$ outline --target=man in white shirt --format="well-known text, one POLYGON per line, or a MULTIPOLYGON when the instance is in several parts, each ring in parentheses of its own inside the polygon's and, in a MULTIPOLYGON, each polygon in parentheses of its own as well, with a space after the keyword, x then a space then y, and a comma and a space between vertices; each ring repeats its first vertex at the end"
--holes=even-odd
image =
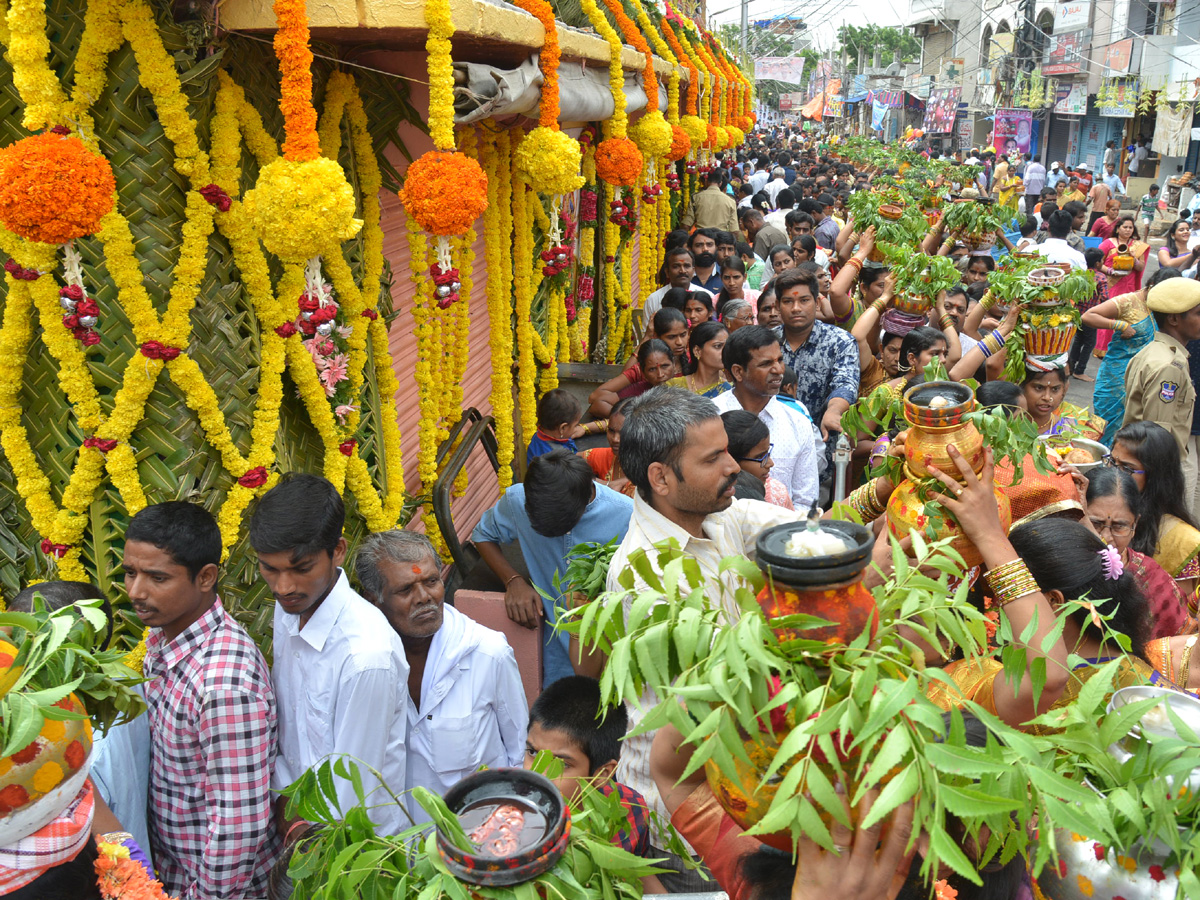
POLYGON ((1106 167, 1106 172, 1103 178, 1103 182, 1111 191, 1113 196, 1120 195, 1126 195, 1126 188, 1120 177, 1116 172, 1114 163, 1109 163, 1106 167))
MULTIPOLYGON (((709 602, 723 605, 734 620, 741 614, 730 589, 745 585, 735 571, 718 572, 721 560, 728 556, 743 556, 753 552, 758 534, 770 527, 795 520, 803 514, 755 500, 734 500, 733 495, 740 467, 727 451, 728 439, 715 403, 683 389, 663 386, 651 389, 624 407, 626 417, 621 434, 621 466, 637 489, 629 530, 611 559, 607 582, 608 590, 646 590, 646 582, 629 567, 631 555, 647 554, 651 566, 658 568, 656 545, 673 539, 685 557, 691 557, 712 586, 719 582, 730 591, 709 593, 709 602)), ((666 810, 650 772, 649 759, 654 732, 626 737, 615 777, 644 796, 650 808, 666 818, 666 810)), ((659 875, 670 892, 704 891, 703 880, 659 875)), ((579 673, 599 678, 605 658, 593 653, 578 669, 579 673)), ((629 706, 631 730, 657 700, 649 693, 640 707, 629 706)), ((669 857, 660 847, 654 847, 653 857, 669 857)))
MULTIPOLYGON (((395 835, 411 823, 390 797, 407 789, 406 740, 409 668, 401 641, 382 614, 352 589, 341 567, 347 552, 342 499, 330 481, 315 475, 291 473, 263 496, 251 517, 249 533, 261 574, 275 598, 272 677, 277 701, 279 745, 270 787, 277 792, 328 756, 344 756, 358 762, 373 821, 380 834, 395 835), (380 771, 388 790, 384 790, 363 766, 380 771)), ((343 811, 358 803, 350 781, 340 781, 336 788, 343 811)))
POLYGON ((748 179, 753 188, 755 193, 762 192, 771 177, 769 170, 769 161, 764 157, 757 162, 755 172, 748 179))
MULTIPOLYGON (((382 612, 403 643, 408 663, 407 788, 422 786, 439 795, 483 765, 490 768, 522 766, 528 718, 527 703, 514 654, 503 634, 482 626, 444 602, 444 587, 434 546, 424 534, 395 530, 368 535, 356 553, 355 569, 365 597, 382 612)), ((406 805, 418 824, 430 820, 418 803, 406 805)))
POLYGON ((681 288, 685 290, 703 292, 711 298, 713 294, 695 281, 695 264, 691 251, 685 247, 677 247, 666 252, 664 264, 667 272, 668 284, 652 292, 644 301, 643 312, 646 329, 650 328, 654 316, 661 308, 663 298, 671 288, 681 288))
POLYGON ((1131 177, 1137 177, 1140 170, 1141 164, 1150 153, 1145 146, 1145 138, 1139 138, 1130 152, 1128 156, 1128 168, 1131 177))
POLYGON ((779 193, 788 187, 785 178, 785 172, 782 167, 778 166, 771 171, 772 179, 764 186, 763 190, 768 196, 773 207, 777 205, 776 201, 779 193))
POLYGON ((738 329, 726 340, 722 360, 727 376, 734 387, 715 398, 714 402, 721 413, 741 409, 756 415, 768 427, 772 445, 771 457, 776 462, 771 474, 786 487, 796 510, 808 510, 817 497, 819 486, 818 459, 814 443, 811 419, 777 400, 785 368, 781 345, 774 332, 763 326, 754 325, 738 329))
POLYGON ((1036 247, 1037 251, 1050 262, 1071 264, 1074 268, 1087 269, 1086 260, 1083 254, 1068 245, 1067 238, 1071 232, 1073 220, 1072 214, 1064 210, 1058 210, 1049 217, 1047 225, 1050 237, 1036 247))

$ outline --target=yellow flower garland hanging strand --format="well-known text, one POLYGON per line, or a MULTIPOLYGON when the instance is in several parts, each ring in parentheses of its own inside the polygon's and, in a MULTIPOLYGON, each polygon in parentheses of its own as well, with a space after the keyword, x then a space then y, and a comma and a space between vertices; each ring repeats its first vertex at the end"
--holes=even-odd
POLYGON ((481 156, 488 179, 488 206, 484 219, 484 228, 488 277, 486 284, 489 320, 489 345, 491 361, 491 390, 490 401, 495 422, 501 492, 511 485, 512 474, 511 465, 514 456, 512 382, 513 337, 512 332, 511 256, 508 251, 512 229, 512 199, 510 175, 510 144, 508 130, 495 131, 485 128, 481 156))

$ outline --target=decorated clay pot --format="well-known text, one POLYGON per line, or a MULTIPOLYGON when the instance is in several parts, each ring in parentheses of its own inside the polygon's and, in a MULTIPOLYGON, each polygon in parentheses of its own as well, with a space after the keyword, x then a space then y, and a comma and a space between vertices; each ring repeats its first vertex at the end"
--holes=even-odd
POLYGON ((926 297, 899 291, 893 298, 892 307, 901 312, 916 316, 925 316, 933 305, 933 301, 926 297))
MULTIPOLYGON (((982 563, 982 558, 977 548, 963 535, 957 523, 946 511, 937 519, 931 517, 916 482, 906 478, 891 494, 886 511, 889 532, 900 539, 915 531, 922 533, 929 540, 953 539, 951 545, 962 557, 967 568, 972 568, 982 563)), ((1012 520, 1010 501, 1003 490, 998 485, 994 490, 1001 524, 1007 533, 1012 520)))
POLYGON ((969 249, 973 251, 979 251, 991 249, 996 244, 996 235, 994 231, 977 234, 969 234, 962 239, 969 249))
POLYGON ((955 382, 941 381, 914 386, 904 393, 904 417, 910 427, 905 441, 906 476, 911 479, 930 478, 929 465, 935 466, 944 473, 961 481, 960 473, 948 454, 947 447, 953 443, 975 472, 982 471, 984 446, 982 437, 974 425, 964 420, 965 416, 976 408, 974 391, 967 385, 955 382))
POLYGON ((884 204, 879 207, 879 215, 883 218, 892 221, 897 221, 903 216, 904 209, 901 205, 895 204, 884 204))
POLYGON ((1136 261, 1127 244, 1118 245, 1114 254, 1111 259, 1110 266, 1115 270, 1125 272, 1131 271, 1134 267, 1136 261))
POLYGON ((1028 325, 1024 335, 1025 352, 1030 356, 1049 357, 1059 356, 1069 352, 1077 329, 1076 324, 1068 319, 1058 324, 1028 325))
MULTIPOLYGON (((64 710, 80 714, 83 718, 71 720, 46 720, 36 738, 22 750, 0 761, 0 842, 7 844, 42 827, 58 815, 82 787, 87 777, 92 749, 92 727, 82 704, 74 693, 55 704, 64 710)), ((0 647, 4 655, 15 654, 15 649, 7 643, 0 647)))
POLYGON ((886 257, 876 244, 868 253, 868 260, 873 263, 883 263, 886 261, 886 257))
POLYGON ((845 552, 811 557, 797 557, 789 554, 787 548, 792 536, 807 529, 806 521, 788 523, 768 529, 757 538, 756 561, 768 581, 756 599, 769 619, 798 614, 811 615, 830 621, 831 625, 805 629, 781 627, 773 629, 779 641, 800 640, 820 641, 839 647, 850 643, 869 627, 873 637, 878 624, 878 612, 873 596, 861 583, 865 568, 870 561, 875 538, 871 530, 851 522, 820 520, 820 530, 840 538, 849 547, 845 552))

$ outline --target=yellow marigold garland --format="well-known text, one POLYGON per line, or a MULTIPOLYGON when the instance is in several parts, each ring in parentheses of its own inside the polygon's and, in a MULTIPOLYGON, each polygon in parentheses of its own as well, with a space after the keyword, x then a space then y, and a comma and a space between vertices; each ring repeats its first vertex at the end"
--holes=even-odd
POLYGON ((536 427, 536 362, 534 354, 534 329, 531 312, 533 295, 532 276, 533 257, 532 220, 530 206, 532 193, 518 172, 514 171, 512 181, 513 227, 513 278, 518 374, 518 404, 521 426, 521 445, 527 444, 536 427))
POLYGON ((489 345, 491 360, 491 388, 490 401, 495 424, 498 449, 500 489, 505 491, 512 481, 511 463, 514 457, 512 377, 513 334, 512 329, 511 256, 508 250, 512 233, 512 191, 510 177, 510 143, 508 130, 495 132, 485 128, 482 158, 488 177, 488 206, 484 220, 487 268, 489 276, 486 283, 489 320, 489 345))
POLYGON ((47 25, 44 0, 11 0, 6 18, 9 34, 6 42, 8 49, 7 55, 13 68, 14 85, 26 106, 21 125, 28 131, 37 131, 60 124, 59 112, 65 100, 60 83, 47 62, 50 46, 46 33, 47 25))

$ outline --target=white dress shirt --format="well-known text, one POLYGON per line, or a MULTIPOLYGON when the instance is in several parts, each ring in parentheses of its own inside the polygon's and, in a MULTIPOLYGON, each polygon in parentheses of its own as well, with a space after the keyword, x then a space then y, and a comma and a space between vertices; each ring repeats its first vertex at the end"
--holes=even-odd
MULTIPOLYGON (((812 436, 814 431, 810 420, 772 396, 763 409, 756 415, 769 428, 774 464, 771 475, 786 486, 796 510, 807 512, 817 497, 819 474, 818 463, 812 436)), ((721 413, 743 409, 733 390, 728 390, 713 399, 721 413)))
MULTIPOLYGON (((422 679, 419 708, 410 701, 408 707, 407 788, 422 786, 439 795, 480 767, 522 767, 528 720, 527 703, 515 656, 503 634, 478 624, 454 608, 446 604, 442 626, 434 636, 422 679)), ((417 823, 429 821, 428 815, 417 803, 407 805, 417 823)))
POLYGON ((1057 263, 1070 263, 1074 268, 1087 269, 1085 255, 1071 247, 1065 239, 1049 238, 1037 246, 1037 251, 1050 262, 1057 263))
POLYGON ((786 181, 781 177, 770 180, 764 187, 763 190, 769 198, 773 207, 777 204, 777 197, 780 192, 788 187, 786 181))
MULTIPOLYGON (((628 532, 615 552, 610 565, 606 586, 609 591, 623 590, 618 579, 628 566, 630 554, 639 549, 649 552, 651 561, 657 563, 652 546, 671 537, 677 541, 685 555, 694 559, 713 590, 709 596, 710 603, 722 605, 731 622, 741 616, 731 591, 745 584, 732 569, 719 575, 719 565, 724 556, 753 556, 758 535, 769 527, 803 518, 804 514, 760 501, 735 499, 728 509, 707 516, 702 524, 703 538, 696 537, 665 517, 636 494, 628 532), (719 597, 714 588, 719 582, 724 589, 719 597)), ((642 794, 649 808, 669 822, 669 816, 650 772, 650 753, 654 732, 628 736, 623 741, 616 779, 642 794)), ((658 699, 647 689, 638 704, 628 704, 629 726, 631 732, 658 699)), ((646 590, 648 585, 634 572, 634 592, 646 590)), ((631 609, 633 598, 630 594, 625 601, 626 615, 631 609)), ((652 831, 652 843, 657 839, 652 831)))
POLYGON ((771 177, 769 171, 761 170, 753 173, 748 179, 756 193, 762 192, 771 177))
MULTIPOLYGON (((411 823, 363 767, 365 763, 380 772, 391 791, 398 795, 406 789, 406 740, 409 668, 400 639, 381 612, 350 588, 345 572, 340 570, 336 584, 302 629, 299 616, 286 613, 277 603, 274 612, 274 664, 272 673, 277 704, 279 749, 271 784, 276 791, 291 784, 305 771, 332 754, 350 756, 359 763, 371 819, 382 835, 394 835, 411 823)), ((344 811, 358 803, 350 781, 337 779, 337 795, 344 811)))

